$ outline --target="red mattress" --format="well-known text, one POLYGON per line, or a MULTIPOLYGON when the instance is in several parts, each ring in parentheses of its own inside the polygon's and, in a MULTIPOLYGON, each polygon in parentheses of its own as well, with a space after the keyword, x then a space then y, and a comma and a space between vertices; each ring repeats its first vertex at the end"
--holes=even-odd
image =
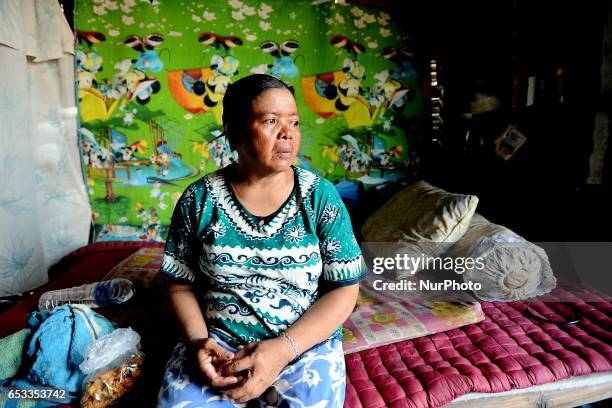
MULTIPOLYGON (((345 406, 349 408, 370 407, 438 407, 470 392, 498 392, 551 382, 569 377, 612 370, 612 303, 604 300, 586 303, 576 297, 570 306, 584 316, 577 325, 558 324, 541 321, 528 316, 525 302, 483 302, 482 307, 486 317, 484 321, 442 333, 367 350, 346 356, 347 372, 347 390, 345 406)), ((98 280, 116 264, 143 246, 160 246, 156 243, 110 242, 92 244, 67 256, 50 273, 53 279, 51 283, 35 292, 23 301, 0 315, 0 337, 24 327, 26 314, 35 309, 40 294, 47 290, 78 285, 98 280)), ((150 381, 146 391, 148 400, 153 402, 158 390, 154 387, 162 377, 161 372, 149 376, 150 381)), ((148 366, 158 371, 163 368, 164 356, 157 355, 159 362, 148 366)), ((555 312, 545 304, 537 304, 532 307, 541 312, 555 312)), ((558 288, 556 294, 567 299, 573 295, 558 288)), ((168 345, 172 345, 172 339, 162 336, 168 345)), ((138 321, 149 320, 138 314, 138 321)), ((162 348, 155 344, 153 349, 162 348)))
MULTIPOLYGON (((612 370, 612 303, 603 300, 586 304, 575 297, 570 307, 582 314, 582 320, 576 325, 549 323, 528 317, 525 302, 485 302, 481 304, 486 317, 482 322, 449 331, 368 350, 346 356, 347 372, 347 394, 345 406, 351 408, 368 407, 438 407, 470 392, 499 392, 551 382, 575 376, 612 370)), ((561 317, 546 304, 541 303, 532 305, 539 312, 561 317)), ((558 288, 554 293, 566 300, 574 295, 558 288)), ((554 295, 546 300, 555 300, 554 295)))
POLYGON ((0 338, 25 327, 26 315, 37 308, 39 298, 46 291, 81 285, 97 281, 118 263, 142 247, 164 246, 160 243, 115 241, 111 242, 104 242, 91 244, 74 251, 65 257, 57 264, 50 268, 49 275, 50 281, 47 285, 35 290, 28 296, 20 302, 0 315, 0 338))

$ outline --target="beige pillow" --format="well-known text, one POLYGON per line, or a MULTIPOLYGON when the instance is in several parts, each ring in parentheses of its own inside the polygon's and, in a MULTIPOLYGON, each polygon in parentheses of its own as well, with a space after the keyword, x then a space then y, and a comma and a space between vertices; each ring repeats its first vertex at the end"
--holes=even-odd
MULTIPOLYGON (((395 195, 377 211, 364 223, 361 232, 366 242, 387 243, 395 243, 394 249, 388 246, 388 254, 377 250, 377 256, 394 256, 398 251, 409 256, 439 256, 445 253, 453 243, 457 241, 467 230, 478 203, 478 197, 472 195, 454 194, 433 186, 424 181, 419 181, 409 186, 395 195)), ((376 244, 380 250, 382 244, 376 244)))

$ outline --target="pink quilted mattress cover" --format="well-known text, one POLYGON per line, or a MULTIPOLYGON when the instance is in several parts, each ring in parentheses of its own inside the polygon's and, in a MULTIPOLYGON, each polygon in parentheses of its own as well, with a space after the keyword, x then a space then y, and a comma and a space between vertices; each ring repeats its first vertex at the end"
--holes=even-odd
POLYGON ((546 300, 571 299, 572 303, 556 303, 532 303, 532 309, 556 320, 567 320, 576 315, 571 310, 577 311, 583 316, 577 324, 552 323, 534 318, 528 313, 526 302, 485 302, 481 303, 485 318, 482 322, 420 338, 408 340, 347 355, 347 387, 345 404, 346 408, 411 407, 439 407, 469 392, 499 392, 551 382, 571 377, 612 370, 612 302, 592 293, 587 296, 576 291, 557 288, 546 300), (591 299, 588 304, 579 299, 591 299))

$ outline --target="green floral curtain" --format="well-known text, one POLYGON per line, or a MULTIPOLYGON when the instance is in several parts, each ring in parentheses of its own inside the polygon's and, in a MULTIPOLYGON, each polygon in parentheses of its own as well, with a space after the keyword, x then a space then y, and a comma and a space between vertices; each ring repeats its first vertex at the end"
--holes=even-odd
POLYGON ((416 152, 408 141, 418 132, 422 111, 419 71, 411 42, 402 28, 382 9, 320 1, 240 1, 82 0, 77 2, 75 19, 78 41, 76 56, 80 113, 80 135, 83 166, 96 223, 97 239, 129 239, 162 240, 176 200, 188 184, 235 159, 221 133, 222 99, 228 84, 250 73, 268 73, 281 78, 293 87, 301 114, 303 139, 297 164, 332 180, 345 200, 359 200, 359 192, 389 182, 398 182, 410 174, 417 160, 416 152))

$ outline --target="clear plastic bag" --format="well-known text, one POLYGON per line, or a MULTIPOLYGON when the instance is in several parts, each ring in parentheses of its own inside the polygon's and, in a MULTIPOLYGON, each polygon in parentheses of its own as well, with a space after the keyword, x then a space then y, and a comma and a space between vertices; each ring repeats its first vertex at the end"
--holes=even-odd
POLYGON ((81 403, 81 407, 88 408, 98 408, 110 406, 118 402, 120 398, 132 389, 136 380, 140 377, 144 356, 140 349, 140 335, 130 328, 119 328, 107 335, 102 337, 92 344, 84 353, 84 360, 79 367, 86 377, 83 383, 81 403))

